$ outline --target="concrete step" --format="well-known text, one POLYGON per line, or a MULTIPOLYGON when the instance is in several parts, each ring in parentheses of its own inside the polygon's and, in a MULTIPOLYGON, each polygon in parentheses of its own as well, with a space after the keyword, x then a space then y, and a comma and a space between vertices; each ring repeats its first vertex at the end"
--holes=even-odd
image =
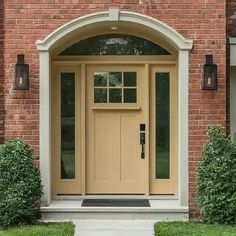
POLYGON ((121 220, 125 219, 130 220, 145 220, 168 221, 188 221, 188 207, 182 207, 178 205, 176 201, 153 200, 149 200, 151 207, 82 207, 81 205, 82 201, 65 201, 53 201, 49 206, 45 207, 41 207, 42 220, 68 220, 91 219, 100 219, 121 220))

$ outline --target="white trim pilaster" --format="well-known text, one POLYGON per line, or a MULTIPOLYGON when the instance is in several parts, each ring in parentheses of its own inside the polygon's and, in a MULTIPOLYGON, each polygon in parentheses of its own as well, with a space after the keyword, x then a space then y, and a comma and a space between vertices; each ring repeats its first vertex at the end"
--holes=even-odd
POLYGON ((50 103, 50 93, 51 95, 50 88, 51 88, 50 83, 50 53, 47 51, 39 51, 40 68, 39 72, 40 90, 40 169, 42 178, 43 190, 44 194, 42 200, 42 205, 46 205, 50 204, 51 198, 51 126, 51 122, 50 117, 51 119, 50 110, 51 110, 50 103))
POLYGON ((178 67, 178 99, 179 97, 178 104, 178 149, 179 171, 179 197, 181 206, 188 206, 188 149, 188 117, 189 113, 188 104, 188 93, 189 71, 189 50, 179 50, 178 67))

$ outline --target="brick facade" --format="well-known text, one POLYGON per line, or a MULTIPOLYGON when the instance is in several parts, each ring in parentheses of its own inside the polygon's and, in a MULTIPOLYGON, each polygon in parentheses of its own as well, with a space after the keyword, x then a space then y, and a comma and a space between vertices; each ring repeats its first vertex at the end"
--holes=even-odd
POLYGON ((234 0, 228 0, 227 3, 227 36, 231 36, 235 37, 236 35, 236 1, 234 0))
MULTIPOLYGON (((138 12, 158 19, 175 29, 187 39, 193 39, 194 45, 190 53, 189 105, 189 202, 191 217, 197 217, 198 213, 195 201, 196 195, 196 177, 199 160, 203 145, 206 141, 206 127, 212 123, 220 123, 226 126, 226 16, 226 2, 222 0, 104 0, 19 0, 5 0, 5 43, 4 47, 5 51, 4 65, 5 71, 5 109, 6 113, 5 124, 5 138, 16 137, 22 137, 34 147, 36 155, 38 155, 39 137, 39 76, 38 53, 35 46, 35 41, 43 38, 55 29, 71 20, 90 13, 104 10, 108 10, 111 6, 120 8, 122 10, 138 12), (26 63, 30 64, 30 91, 13 91, 14 71, 14 66, 16 62, 16 54, 25 54, 26 63), (214 61, 218 66, 218 91, 201 91, 202 66, 205 62, 205 55, 210 53, 214 55, 214 61)), ((2 38, 0 29, 0 40, 2 38)))
POLYGON ((230 121, 229 123, 230 117, 230 52, 229 37, 236 37, 236 1, 234 0, 228 0, 226 3, 226 12, 227 22, 226 26, 227 32, 227 65, 226 69, 227 79, 227 95, 226 93, 227 99, 227 115, 228 131, 229 133, 230 126, 229 128, 230 121))
POLYGON ((0 143, 3 143, 4 137, 4 124, 5 120, 4 113, 4 52, 3 54, 4 50, 4 7, 3 0, 0 0, 0 143))

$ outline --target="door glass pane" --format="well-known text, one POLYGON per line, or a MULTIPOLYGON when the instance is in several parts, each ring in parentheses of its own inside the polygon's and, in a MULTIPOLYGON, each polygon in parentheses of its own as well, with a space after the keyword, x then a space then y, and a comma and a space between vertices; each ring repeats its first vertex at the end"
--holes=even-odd
POLYGON ((94 103, 107 103, 107 90, 106 88, 102 89, 104 88, 100 89, 96 88, 94 90, 94 103))
POLYGON ((122 89, 110 89, 109 92, 109 102, 112 103, 121 103, 122 101, 122 89))
POLYGON ((94 86, 97 87, 106 87, 107 85, 108 73, 106 72, 95 72, 94 75, 94 86))
POLYGON ((124 86, 127 87, 136 87, 136 74, 138 73, 134 72, 124 72, 124 86))
POLYGON ((110 72, 109 75, 109 86, 112 87, 121 87, 122 83, 122 73, 120 72, 110 72))
POLYGON ((136 89, 124 89, 124 103, 136 103, 137 98, 136 97, 136 89))
POLYGON ((169 77, 170 77, 169 73, 156 73, 156 129, 156 179, 170 179, 170 154, 169 150, 170 142, 169 132, 170 120, 170 107, 169 102, 170 104, 169 95, 170 97, 169 90, 169 77))
POLYGON ((105 71, 107 72, 94 72, 94 103, 137 103, 137 72, 111 72, 105 71))
POLYGON ((75 73, 61 73, 61 179, 75 179, 75 73))

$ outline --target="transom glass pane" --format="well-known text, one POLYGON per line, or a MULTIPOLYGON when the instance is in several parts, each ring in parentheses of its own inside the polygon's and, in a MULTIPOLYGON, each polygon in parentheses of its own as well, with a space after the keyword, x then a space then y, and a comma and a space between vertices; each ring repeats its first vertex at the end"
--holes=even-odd
POLYGON ((160 46, 148 40, 138 37, 129 35, 117 34, 107 34, 103 35, 100 35, 88 38, 80 41, 67 48, 58 55, 63 56, 69 56, 98 55, 96 56, 103 55, 171 55, 168 51, 160 46))
POLYGON ((122 83, 122 73, 120 72, 110 72, 109 75, 109 86, 111 87, 115 86, 113 87, 121 87, 122 83))
POLYGON ((130 87, 135 87, 136 85, 136 72, 124 72, 124 86, 128 87, 132 86, 130 87))
POLYGON ((98 88, 95 88, 94 91, 94 102, 97 103, 107 103, 107 89, 103 89, 102 87, 102 89, 98 88))
POLYGON ((136 103, 137 100, 136 95, 136 89, 124 89, 124 103, 136 103))
POLYGON ((61 179, 75 179, 75 73, 61 73, 61 179))
POLYGON ((170 126, 170 107, 169 103, 170 101, 169 86, 170 80, 169 82, 170 74, 168 73, 156 73, 156 129, 156 179, 170 179, 170 153, 169 149, 170 145, 170 134, 169 130, 170 126))
POLYGON ((107 86, 108 74, 107 72, 95 72, 94 75, 94 86, 97 87, 105 87, 107 86))
POLYGON ((112 103, 121 103, 122 101, 122 89, 110 89, 109 92, 109 102, 112 103))

